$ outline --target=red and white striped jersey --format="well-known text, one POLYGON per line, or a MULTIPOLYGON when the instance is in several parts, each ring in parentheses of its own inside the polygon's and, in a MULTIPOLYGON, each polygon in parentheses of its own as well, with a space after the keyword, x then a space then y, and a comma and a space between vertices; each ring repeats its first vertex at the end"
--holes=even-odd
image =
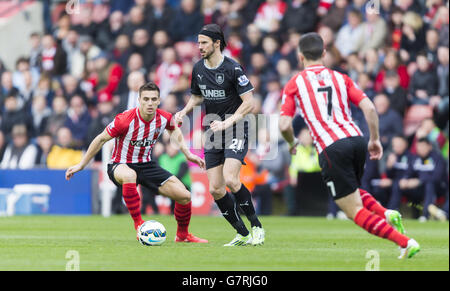
POLYGON ((285 86, 282 99, 282 105, 280 114, 293 117, 297 108, 305 121, 309 129, 317 150, 320 154, 327 147, 339 139, 356 136, 362 136, 362 132, 354 122, 351 115, 350 101, 358 106, 361 101, 367 97, 348 76, 329 69, 323 66, 311 66, 294 76, 285 86))
POLYGON ((109 135, 115 138, 115 144, 112 154, 111 163, 143 163, 151 161, 151 152, 154 145, 157 141, 159 137, 164 131, 164 129, 172 130, 176 129, 171 123, 173 115, 158 108, 154 117, 150 122, 144 121, 141 116, 138 108, 133 108, 117 115, 115 118, 106 128, 109 135))

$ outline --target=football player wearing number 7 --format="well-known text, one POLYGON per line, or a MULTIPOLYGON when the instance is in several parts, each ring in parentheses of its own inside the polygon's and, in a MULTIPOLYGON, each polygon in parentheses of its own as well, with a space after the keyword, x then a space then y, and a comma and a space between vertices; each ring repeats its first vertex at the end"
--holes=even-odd
POLYGON ((291 152, 294 153, 298 142, 293 136, 292 120, 297 108, 309 128, 319 155, 319 163, 322 169, 322 177, 328 188, 328 192, 345 214, 359 226, 373 235, 390 240, 402 248, 399 258, 412 257, 421 249, 416 241, 405 236, 400 214, 396 211, 386 209, 381 205, 367 192, 359 188, 364 168, 367 151, 371 160, 380 160, 383 154, 383 150, 379 138, 378 117, 373 104, 348 76, 324 67, 322 62, 325 52, 322 38, 316 33, 309 33, 302 36, 299 42, 299 49, 298 56, 305 69, 296 75, 286 84, 283 94, 280 122, 279 126, 284 139, 289 143, 291 152), (353 103, 361 109, 369 126, 370 136, 368 144, 362 136, 361 131, 352 120, 349 101, 353 103))
POLYGON ((137 184, 141 184, 154 191, 175 200, 175 207, 174 212, 177 223, 177 232, 175 242, 207 243, 208 241, 197 237, 188 232, 191 215, 191 195, 179 179, 160 167, 156 162, 151 160, 152 148, 166 128, 171 136, 171 141, 177 145, 188 160, 204 168, 205 162, 199 157, 191 153, 185 143, 180 129, 174 124, 171 113, 158 109, 160 102, 160 91, 157 85, 151 82, 142 86, 139 90, 138 107, 126 111, 117 115, 107 128, 92 141, 80 163, 69 168, 66 172, 66 179, 70 180, 73 175, 83 169, 108 140, 115 138, 115 142, 111 160, 108 166, 108 176, 118 187, 122 185, 123 198, 131 216, 134 222, 134 227, 136 231, 143 222, 140 210, 140 197, 136 189, 137 184))
POLYGON ((253 87, 244 73, 242 68, 238 63, 222 54, 225 44, 223 32, 217 24, 209 24, 204 26, 198 36, 198 45, 203 59, 196 63, 192 71, 191 97, 184 109, 174 115, 175 121, 180 124, 184 116, 194 108, 204 102, 206 111, 205 122, 211 122, 206 128, 205 159, 210 192, 213 196, 222 214, 237 232, 236 236, 227 246, 260 245, 264 243, 265 233, 255 211, 249 190, 240 181, 240 170, 248 149, 248 124, 245 117, 253 108, 253 87), (247 229, 238 212, 236 202, 241 208, 252 225, 252 233, 247 229), (236 199, 226 192, 226 186, 230 189, 236 199))

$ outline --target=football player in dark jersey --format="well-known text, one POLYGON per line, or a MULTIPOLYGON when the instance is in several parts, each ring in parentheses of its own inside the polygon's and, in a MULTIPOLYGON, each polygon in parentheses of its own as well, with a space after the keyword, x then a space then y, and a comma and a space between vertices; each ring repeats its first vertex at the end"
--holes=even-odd
POLYGON ((193 67, 191 86, 191 97, 184 109, 175 115, 175 122, 180 124, 182 120, 194 107, 204 103, 206 114, 203 122, 206 130, 205 159, 210 191, 223 215, 226 219, 237 231, 236 237, 224 246, 263 245, 265 237, 265 232, 256 214, 249 191, 240 181, 240 170, 248 149, 248 121, 245 116, 252 110, 254 102, 252 92, 254 88, 246 76, 241 66, 235 61, 223 55, 222 52, 226 45, 223 33, 218 25, 214 24, 204 25, 198 36, 198 44, 202 59, 193 67), (252 232, 247 229, 237 210, 237 204, 241 207, 251 224, 252 232), (226 186, 230 189, 235 199, 226 191, 226 186))

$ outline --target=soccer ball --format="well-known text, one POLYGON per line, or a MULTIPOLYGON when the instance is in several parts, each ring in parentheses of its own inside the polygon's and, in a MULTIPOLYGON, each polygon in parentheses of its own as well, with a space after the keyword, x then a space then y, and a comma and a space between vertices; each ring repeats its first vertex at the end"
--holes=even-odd
POLYGON ((142 245, 149 246, 153 246, 160 245, 164 243, 166 239, 166 230, 164 226, 160 223, 154 220, 148 220, 150 221, 145 221, 138 229, 138 233, 139 241, 142 245))

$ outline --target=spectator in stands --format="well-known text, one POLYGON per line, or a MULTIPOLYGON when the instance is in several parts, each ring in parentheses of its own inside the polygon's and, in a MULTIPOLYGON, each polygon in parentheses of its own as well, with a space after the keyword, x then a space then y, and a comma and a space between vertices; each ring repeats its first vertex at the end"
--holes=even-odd
POLYGON ((99 28, 97 24, 93 21, 94 16, 93 13, 93 9, 91 6, 83 5, 80 9, 80 14, 78 18, 81 21, 73 27, 80 35, 87 35, 91 37, 91 38, 95 40, 96 39, 99 28))
POLYGON ((147 30, 141 28, 135 30, 132 36, 132 44, 131 49, 132 53, 136 53, 140 54, 143 58, 144 63, 144 67, 149 70, 155 65, 156 61, 156 49, 154 45, 152 45, 151 39, 149 34, 147 30))
POLYGON ((37 149, 35 145, 30 143, 26 124, 18 123, 13 126, 12 131, 12 143, 7 146, 5 150, 3 158, 0 164, 0 169, 30 169, 34 167, 37 153, 37 149))
POLYGON ((424 51, 427 58, 431 65, 432 65, 435 69, 438 64, 437 50, 439 45, 439 32, 435 29, 430 29, 426 31, 426 45, 424 51))
POLYGON ((5 108, 5 111, 2 115, 1 129, 6 137, 6 141, 11 139, 11 133, 14 125, 21 123, 25 124, 27 129, 27 133, 31 136, 33 135, 33 123, 30 115, 25 112, 24 110, 19 107, 19 98, 13 95, 11 95, 6 97, 4 104, 5 108))
POLYGON ((52 34, 57 42, 61 42, 62 40, 66 38, 71 28, 71 22, 70 15, 69 15, 65 13, 61 13, 56 25, 53 29, 53 33, 52 34))
POLYGON ((120 35, 124 34, 124 14, 120 11, 115 11, 110 14, 108 22, 105 22, 99 29, 97 35, 96 43, 98 44, 101 49, 108 51, 113 49, 112 46, 120 35))
POLYGON ((29 53, 30 59, 30 67, 39 70, 40 66, 40 60, 41 60, 40 56, 42 52, 41 37, 40 33, 35 32, 30 35, 30 44, 31 48, 29 53))
POLYGON ((287 5, 284 1, 280 0, 267 0, 260 5, 258 9, 255 17, 254 22, 259 29, 264 33, 274 33, 280 30, 281 26, 281 22, 285 13, 287 9, 287 5))
POLYGON ((372 48, 373 49, 369 49, 365 52, 363 61, 364 65, 364 72, 368 74, 369 74, 370 78, 373 79, 377 76, 378 73, 381 68, 381 64, 379 59, 379 55, 377 50, 372 48))
POLYGON ((127 34, 128 35, 130 39, 132 39, 134 32, 139 29, 145 29, 150 34, 152 33, 151 28, 144 14, 144 11, 142 7, 138 6, 134 6, 130 11, 129 16, 129 21, 125 23, 124 27, 123 28, 123 33, 127 34))
POLYGON ((409 11, 403 17, 402 36, 401 41, 400 54, 402 61, 407 62, 415 59, 417 54, 424 48, 425 42, 425 33, 423 21, 419 14, 409 11))
POLYGON ((73 66, 73 57, 80 54, 79 39, 79 35, 77 31, 71 28, 68 32, 66 37, 62 40, 61 45, 66 54, 67 58, 67 70, 70 74, 73 66))
POLYGON ((120 34, 115 40, 114 45, 112 48, 109 52, 110 57, 111 61, 118 63, 121 67, 125 68, 127 67, 127 63, 132 52, 131 44, 129 39, 127 35, 125 34, 120 34))
POLYGON ((438 95, 442 97, 443 98, 447 96, 449 96, 449 48, 445 46, 440 46, 437 51, 437 55, 439 62, 438 67, 437 65, 438 87, 438 95))
POLYGON ((403 17, 404 13, 398 6, 394 6, 391 13, 389 21, 389 29, 387 43, 388 43, 390 48, 394 49, 395 51, 399 51, 401 46, 402 32, 403 17))
POLYGON ((41 135, 44 131, 47 125, 48 119, 51 114, 51 109, 47 106, 46 97, 42 95, 35 95, 32 100, 31 113, 33 119, 34 131, 33 129, 34 135, 34 136, 41 135))
POLYGON ((55 91, 53 90, 53 86, 52 81, 49 77, 45 75, 41 75, 41 77, 38 83, 37 87, 34 91, 34 95, 40 95, 44 96, 46 100, 46 104, 52 104, 53 99, 55 95, 55 91))
POLYGON ((90 116, 85 103, 82 97, 78 95, 74 95, 70 101, 70 105, 67 111, 67 118, 64 124, 71 132, 71 140, 73 136, 73 142, 76 148, 81 148, 87 146, 87 136, 88 130, 91 120, 90 116))
POLYGON ((383 94, 385 94, 389 99, 391 106, 391 108, 398 112, 403 118, 406 109, 408 105, 407 91, 400 87, 400 80, 397 72, 391 71, 387 71, 385 75, 384 82, 383 81, 384 87, 383 94))
POLYGON ((410 94, 413 96, 412 101, 413 104, 429 104, 430 98, 437 94, 438 84, 438 79, 434 69, 430 67, 430 64, 425 54, 418 54, 416 59, 417 67, 418 68, 411 78, 410 87, 410 94))
POLYGON ((283 17, 281 21, 281 31, 284 32, 291 30, 294 30, 300 33, 305 33, 309 32, 314 31, 316 24, 317 20, 317 16, 315 12, 317 7, 312 0, 293 0, 288 2, 287 7, 283 17))
POLYGON ((282 57, 280 52, 279 51, 279 46, 277 38, 273 35, 268 35, 264 37, 262 41, 262 45, 265 57, 271 70, 274 71, 276 70, 276 66, 278 62, 281 58, 282 57))
POLYGON ((99 55, 101 52, 100 48, 94 44, 92 37, 88 35, 79 35, 79 51, 76 51, 73 56, 70 74, 78 79, 82 78, 85 71, 85 66, 87 61, 91 60, 95 57, 99 55))
POLYGON ((385 165, 385 175, 381 175, 381 180, 378 186, 378 190, 373 191, 376 193, 380 192, 384 194, 384 196, 388 198, 387 208, 392 209, 398 209, 401 202, 401 197, 399 185, 399 181, 404 178, 405 175, 411 162, 415 157, 408 149, 408 140, 403 136, 396 136, 392 138, 391 147, 391 152, 388 153, 385 165))
POLYGON ((249 24, 246 28, 246 32, 244 40, 243 39, 242 58, 244 67, 246 67, 250 64, 251 60, 251 57, 252 53, 257 52, 261 52, 263 51, 262 44, 262 34, 258 27, 255 24, 251 23, 253 24, 249 24))
POLYGON ((149 18, 149 22, 154 31, 163 30, 167 30, 167 24, 173 20, 174 16, 174 11, 172 7, 168 5, 166 0, 150 0, 150 7, 149 12, 147 16, 149 18))
POLYGON ((91 75, 89 79, 91 83, 95 84, 95 90, 97 94, 101 94, 102 92, 106 92, 111 95, 115 93, 119 85, 121 79, 123 75, 123 71, 122 67, 118 64, 110 61, 105 53, 102 53, 92 60, 94 61, 95 73, 91 75))
POLYGON ((402 135, 403 133, 403 122, 402 118, 400 114, 390 107, 390 102, 387 96, 383 94, 380 94, 374 97, 374 104, 378 114, 380 122, 379 123, 380 140, 385 150, 390 143, 393 136, 402 135))
POLYGON ((204 22, 204 18, 200 11, 196 9, 196 0, 181 0, 181 4, 179 8, 175 10, 174 16, 170 23, 169 30, 170 36, 173 41, 186 41, 197 42, 197 35, 200 31, 202 27, 204 22))
POLYGON ((59 128, 61 128, 64 124, 67 118, 67 109, 68 107, 66 99, 62 96, 57 96, 53 99, 52 106, 52 112, 50 116, 48 117, 47 121, 47 125, 44 131, 49 133, 56 138, 56 134, 59 128))
POLYGON ((52 134, 48 132, 43 133, 37 137, 36 141, 38 148, 38 153, 36 157, 36 166, 46 168, 47 166, 47 162, 48 156, 53 145, 53 138, 52 134))
POLYGON ((145 84, 145 77, 140 71, 136 71, 129 74, 127 82, 128 87, 128 91, 124 92, 120 97, 120 101, 118 105, 119 111, 120 112, 133 108, 137 107, 139 94, 139 88, 145 84))
POLYGON ((72 138, 72 134, 70 129, 66 127, 62 127, 58 129, 57 134, 56 144, 52 146, 50 152, 47 157, 47 167, 50 169, 65 169, 71 166, 71 165, 79 163, 82 159, 83 153, 81 150, 77 150, 77 146, 72 138))
POLYGON ((13 86, 13 82, 12 73, 8 71, 4 71, 1 76, 0 93, 0 112, 3 112, 5 99, 9 96, 18 96, 19 92, 17 88, 13 86))
POLYGON ((326 26, 330 28, 334 33, 336 33, 342 25, 346 16, 348 8, 348 0, 336 0, 331 7, 328 12, 322 19, 320 23, 321 26, 326 26))
POLYGON ((52 35, 47 34, 43 36, 42 41, 42 50, 41 59, 40 64, 41 62, 41 68, 42 72, 47 74, 53 77, 59 77, 64 74, 67 70, 67 57, 66 53, 58 43, 57 43, 52 35))
POLYGON ((409 198, 407 199, 416 204, 423 203, 423 209, 419 218, 420 221, 426 221, 429 217, 429 211, 428 207, 435 202, 436 198, 441 196, 445 196, 448 191, 448 178, 446 168, 446 164, 440 153, 433 150, 432 145, 427 138, 421 138, 417 143, 417 157, 411 160, 404 178, 399 181, 400 194, 409 198))
POLYGON ((413 154, 417 154, 417 150, 416 146, 418 141, 422 138, 427 138, 433 146, 433 150, 437 151, 442 153, 443 155, 448 157, 448 152, 446 153, 444 148, 446 143, 448 139, 443 133, 436 125, 432 118, 427 118, 422 121, 420 127, 416 131, 414 138, 411 145, 410 149, 413 154))
POLYGON ((382 47, 385 43, 386 36, 388 31, 386 23, 382 17, 377 13, 367 13, 367 20, 362 25, 362 32, 363 30, 362 39, 362 44, 359 50, 359 55, 364 55, 368 50, 373 49, 378 49, 382 47))
POLYGON ((398 74, 400 82, 400 86, 406 90, 409 88, 410 77, 408 73, 406 65, 401 64, 399 59, 398 54, 395 50, 391 49, 386 52, 386 54, 383 62, 383 66, 376 77, 375 82, 375 90, 380 93, 383 89, 383 83, 386 71, 394 71, 398 74))
POLYGON ((358 52, 362 45, 362 41, 364 32, 362 24, 362 17, 361 13, 357 10, 352 10, 348 13, 347 18, 348 24, 341 27, 337 34, 335 44, 342 56, 346 57, 352 53, 358 52))
POLYGON ((175 86, 182 73, 182 69, 181 65, 177 62, 177 55, 174 48, 170 47, 164 49, 163 56, 163 61, 156 70, 155 81, 161 91, 160 95, 161 97, 161 101, 164 102, 164 98, 170 93, 175 86))

